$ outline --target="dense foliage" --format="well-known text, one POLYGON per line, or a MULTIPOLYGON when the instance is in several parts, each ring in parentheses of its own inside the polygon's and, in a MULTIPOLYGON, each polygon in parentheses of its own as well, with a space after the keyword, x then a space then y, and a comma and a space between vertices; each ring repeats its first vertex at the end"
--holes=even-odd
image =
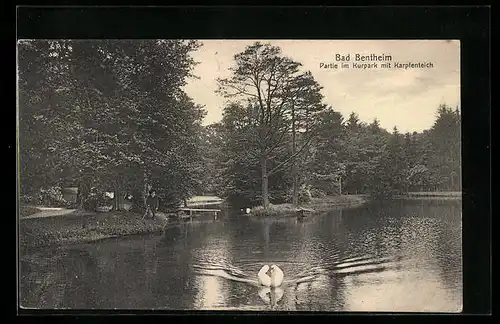
POLYGON ((22 41, 18 47, 19 77, 19 131, 20 153, 20 182, 22 195, 31 195, 41 188, 72 185, 79 187, 79 206, 86 208, 94 192, 115 191, 118 198, 129 192, 139 203, 146 189, 152 187, 156 189, 163 203, 170 204, 188 196, 198 188, 199 136, 203 114, 202 109, 193 103, 182 90, 194 63, 188 54, 199 46, 196 42, 171 40, 117 41, 85 41, 53 40, 47 41, 22 41))

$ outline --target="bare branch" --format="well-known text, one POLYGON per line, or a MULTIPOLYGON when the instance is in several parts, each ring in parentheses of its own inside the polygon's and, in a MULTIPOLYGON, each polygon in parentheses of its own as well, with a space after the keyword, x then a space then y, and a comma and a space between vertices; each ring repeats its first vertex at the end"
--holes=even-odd
POLYGON ((269 176, 275 173, 286 166, 289 163, 297 156, 302 153, 303 150, 312 142, 313 136, 310 136, 310 137, 307 141, 297 152, 293 154, 284 161, 272 169, 268 172, 268 176, 269 176))

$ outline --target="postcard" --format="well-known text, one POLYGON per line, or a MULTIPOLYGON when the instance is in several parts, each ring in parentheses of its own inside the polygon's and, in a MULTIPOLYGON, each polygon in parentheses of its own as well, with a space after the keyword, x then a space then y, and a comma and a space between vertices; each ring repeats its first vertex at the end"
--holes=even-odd
POLYGON ((18 92, 20 304, 23 309, 235 310, 248 311, 407 312, 457 313, 462 311, 462 221, 460 69, 460 40, 291 40, 177 39, 91 40, 18 40, 18 92))

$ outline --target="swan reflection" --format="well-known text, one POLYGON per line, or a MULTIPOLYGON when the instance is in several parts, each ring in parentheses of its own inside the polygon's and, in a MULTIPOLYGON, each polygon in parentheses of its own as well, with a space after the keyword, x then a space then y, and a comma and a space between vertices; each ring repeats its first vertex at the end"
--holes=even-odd
POLYGON ((268 287, 264 287, 260 289, 258 293, 262 300, 266 303, 271 305, 271 307, 272 307, 276 306, 279 301, 283 298, 284 293, 283 289, 279 287, 273 288, 268 287))

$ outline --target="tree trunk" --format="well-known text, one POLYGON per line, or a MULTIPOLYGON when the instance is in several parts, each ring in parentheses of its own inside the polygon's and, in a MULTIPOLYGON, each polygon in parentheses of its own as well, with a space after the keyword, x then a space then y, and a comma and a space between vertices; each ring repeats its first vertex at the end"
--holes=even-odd
POLYGON ((115 190, 114 195, 115 195, 114 199, 115 203, 114 210, 116 211, 120 211, 121 197, 121 192, 118 184, 115 188, 115 190))
POLYGON ((143 206, 146 206, 146 200, 148 196, 150 189, 151 191, 151 186, 148 182, 148 179, 147 174, 145 169, 143 173, 144 182, 143 199, 143 206))
POLYGON ((88 197, 89 191, 89 185, 87 182, 87 178, 86 180, 84 176, 80 179, 78 186, 77 197, 77 201, 78 209, 83 210, 84 210, 86 206, 85 205, 86 198, 88 197))
POLYGON ((299 196, 298 183, 298 176, 296 173, 295 166, 293 166, 293 182, 292 201, 292 205, 295 207, 299 206, 298 205, 299 196))
POLYGON ((76 199, 76 205, 78 209, 82 209, 83 205, 82 196, 81 190, 82 192, 81 180, 78 184, 77 194, 76 199))
POLYGON ((268 181, 267 160, 267 156, 263 156, 261 159, 262 179, 262 201, 264 209, 267 210, 269 207, 269 202, 268 181))
POLYGON ((143 200, 142 193, 143 195, 143 190, 139 187, 135 187, 132 191, 131 193, 133 198, 132 199, 132 210, 135 211, 139 212, 143 210, 144 205, 142 204, 143 200))
POLYGON ((296 141, 295 112, 293 104, 292 106, 292 156, 294 156, 292 160, 292 177, 293 181, 292 196, 292 204, 295 208, 296 207, 298 206, 298 198, 299 194, 298 185, 298 175, 296 163, 296 156, 295 158, 296 150, 296 141))

